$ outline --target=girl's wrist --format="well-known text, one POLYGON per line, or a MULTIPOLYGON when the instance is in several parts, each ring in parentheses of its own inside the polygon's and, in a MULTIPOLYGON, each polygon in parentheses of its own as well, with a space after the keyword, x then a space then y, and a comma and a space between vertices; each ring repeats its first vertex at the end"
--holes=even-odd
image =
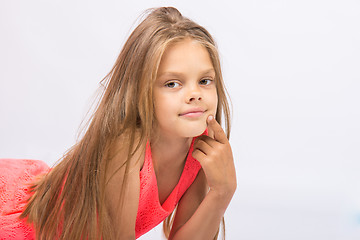
POLYGON ((227 208, 233 196, 235 191, 218 191, 214 189, 210 189, 207 195, 209 198, 213 199, 216 206, 218 206, 218 208, 224 212, 227 208))

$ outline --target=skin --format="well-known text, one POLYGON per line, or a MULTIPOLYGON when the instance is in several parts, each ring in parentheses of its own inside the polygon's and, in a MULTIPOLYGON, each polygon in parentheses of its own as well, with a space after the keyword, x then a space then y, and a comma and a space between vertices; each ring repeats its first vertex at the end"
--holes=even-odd
POLYGON ((198 137, 194 145, 193 157, 200 162, 202 168, 194 182, 179 202, 178 209, 169 239, 213 239, 218 229, 222 217, 236 189, 236 177, 231 147, 224 131, 214 118, 218 102, 215 81, 215 73, 208 51, 200 44, 190 38, 168 47, 161 60, 157 78, 154 89, 155 111, 157 122, 156 132, 157 140, 152 145, 154 166, 158 183, 160 201, 164 201, 179 180, 183 166, 192 138, 201 135, 207 127, 210 135, 198 137), (188 116, 182 114, 193 108, 204 110, 203 114, 188 116))
POLYGON ((179 202, 178 209, 171 232, 169 239, 172 240, 188 239, 211 240, 213 239, 219 227, 220 222, 231 200, 236 189, 236 176, 231 148, 225 133, 221 127, 211 115, 207 118, 209 136, 202 136, 198 138, 194 145, 195 149, 192 154, 200 163, 202 168, 194 182, 179 202))
POLYGON ((174 136, 182 138, 191 138, 202 134, 207 126, 206 119, 210 114, 215 115, 218 100, 215 82, 215 72, 209 54, 205 48, 194 40, 186 39, 184 41, 174 44, 167 48, 162 57, 158 72, 158 76, 155 83, 154 90, 154 98, 155 114, 157 122, 157 127, 156 131, 158 136, 165 136, 169 138, 174 138, 174 136), (190 114, 183 114, 197 108, 204 111, 202 115, 190 114))
POLYGON ((164 201, 176 185, 181 175, 182 169, 193 137, 200 135, 204 132, 207 126, 206 119, 210 114, 214 115, 217 107, 217 93, 215 83, 215 72, 207 50, 194 40, 188 39, 183 41, 169 46, 164 53, 159 67, 158 74, 154 87, 154 101, 156 121, 155 134, 156 138, 152 139, 151 144, 154 167, 158 183, 160 204, 164 201), (195 110, 200 110, 204 113, 187 114, 183 114, 195 110))
MULTIPOLYGON (((163 203, 176 185, 180 178, 188 151, 193 137, 201 135, 207 127, 210 136, 199 136, 194 144, 193 157, 199 161, 202 167, 193 183, 180 200, 169 239, 198 239, 205 240, 214 238, 226 209, 236 189, 236 177, 231 147, 224 131, 214 118, 218 102, 215 81, 215 72, 208 52, 203 46, 194 40, 189 38, 171 45, 167 48, 161 60, 157 78, 154 87, 154 101, 156 121, 156 125, 154 129, 155 137, 150 141, 154 167, 158 185, 159 201, 163 203), (194 114, 194 110, 202 110, 194 114)), ((113 208, 119 200, 118 194, 111 194, 119 191, 118 183, 122 181, 124 173, 120 171, 109 183, 108 194, 113 195, 109 199, 109 208, 112 209, 114 224, 121 227, 118 234, 118 239, 135 239, 135 224, 139 198, 139 172, 143 163, 144 153, 139 151, 130 161, 132 169, 129 173, 129 183, 124 191, 128 197, 124 199, 125 208, 120 211, 113 208)), ((122 164, 127 153, 125 149, 120 151, 114 164, 122 164)), ((109 169, 116 169, 116 165, 109 169)))

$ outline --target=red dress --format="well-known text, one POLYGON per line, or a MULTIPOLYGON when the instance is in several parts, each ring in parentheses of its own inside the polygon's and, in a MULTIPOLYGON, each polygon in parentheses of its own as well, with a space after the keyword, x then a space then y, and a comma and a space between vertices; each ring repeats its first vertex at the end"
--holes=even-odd
POLYGON ((136 239, 153 228, 163 221, 166 217, 170 215, 185 192, 190 186, 195 179, 199 170, 201 169, 200 163, 192 157, 194 138, 193 140, 179 181, 162 205, 160 203, 158 195, 158 189, 156 177, 152 162, 150 146, 147 145, 144 163, 142 170, 140 172, 140 196, 135 229, 136 239))
MULTIPOLYGON (((22 211, 29 196, 27 192, 29 186, 28 185, 34 177, 40 174, 48 172, 50 169, 44 162, 36 160, 16 159, 0 159, 0 240, 25 240, 31 240, 35 239, 35 235, 34 228, 23 220, 18 219, 22 211)), ((161 206, 158 195, 158 190, 155 172, 153 167, 151 153, 150 145, 147 143, 145 158, 143 167, 140 172, 140 196, 135 228, 136 238, 137 238, 149 231, 164 220, 173 211, 180 199, 195 179, 201 167, 200 163, 192 157, 194 139, 193 139, 185 165, 179 181, 171 193, 161 206)))
POLYGON ((18 219, 29 196, 27 192, 29 185, 28 185, 35 176, 49 171, 49 167, 44 162, 36 160, 18 159, 1 159, 0 162, 0 240, 14 240, 12 239, 21 240, 25 239, 30 240, 35 239, 33 227, 29 225, 23 220, 18 219))

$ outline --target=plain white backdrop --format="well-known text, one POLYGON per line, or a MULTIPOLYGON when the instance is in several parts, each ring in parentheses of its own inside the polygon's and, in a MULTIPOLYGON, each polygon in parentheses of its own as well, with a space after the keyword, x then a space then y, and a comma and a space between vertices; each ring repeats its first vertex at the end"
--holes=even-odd
MULTIPOLYGON (((186 16, 206 27, 216 39, 221 53, 224 76, 233 104, 232 131, 231 142, 237 169, 238 183, 237 191, 226 213, 227 229, 227 240, 351 240, 360 239, 360 24, 360 2, 356 0, 312 0, 202 1, 84 1, 72 0, 34 1, 0 0, 0 157, 40 159, 51 165, 70 147, 75 143, 80 125, 92 103, 100 81, 110 70, 124 42, 136 24, 136 19, 146 8, 162 6, 175 6, 186 16)), ((144 235, 141 239, 163 239, 160 227, 144 235)))

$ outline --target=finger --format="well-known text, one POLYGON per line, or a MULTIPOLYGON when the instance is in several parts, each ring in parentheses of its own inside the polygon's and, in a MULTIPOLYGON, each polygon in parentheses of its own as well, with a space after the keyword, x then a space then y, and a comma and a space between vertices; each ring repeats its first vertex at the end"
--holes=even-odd
MULTIPOLYGON (((209 155, 212 150, 212 147, 206 142, 201 139, 197 139, 196 143, 194 145, 194 149, 198 149, 204 153, 205 155, 209 155)), ((211 139, 214 141, 216 140, 211 139)))
POLYGON ((195 139, 194 145, 196 145, 197 142, 201 140, 202 141, 203 141, 209 145, 209 146, 214 147, 215 147, 217 143, 218 142, 209 136, 206 135, 202 135, 200 136, 195 139))
POLYGON ((210 115, 207 120, 208 126, 208 132, 209 130, 211 131, 213 135, 213 139, 221 143, 226 143, 228 140, 226 135, 219 123, 218 123, 212 115, 210 115))
POLYGON ((192 157, 199 161, 202 166, 203 164, 203 163, 206 158, 206 157, 205 153, 204 153, 198 149, 195 149, 192 153, 192 157))
POLYGON ((208 136, 213 139, 214 139, 214 133, 213 128, 212 130, 209 126, 208 119, 209 119, 211 115, 209 116, 208 117, 207 122, 207 126, 208 136))

